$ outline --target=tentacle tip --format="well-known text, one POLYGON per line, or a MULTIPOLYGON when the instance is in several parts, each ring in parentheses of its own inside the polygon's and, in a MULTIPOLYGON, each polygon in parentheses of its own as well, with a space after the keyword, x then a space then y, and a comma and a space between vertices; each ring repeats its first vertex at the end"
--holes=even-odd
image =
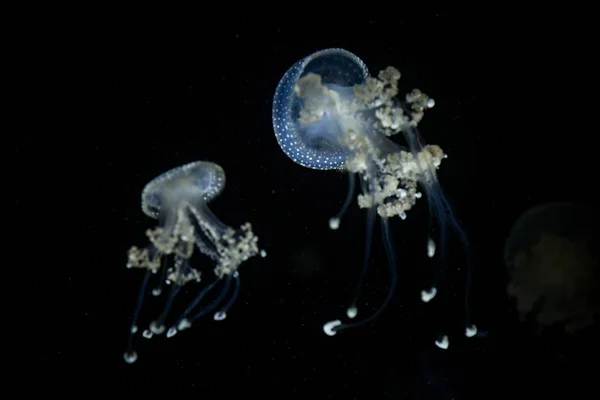
POLYGON ((136 352, 135 351, 131 351, 123 354, 124 361, 129 364, 131 364, 135 363, 138 357, 136 352))
POLYGON ((160 324, 156 321, 153 321, 150 325, 150 331, 154 334, 160 335, 161 334, 165 331, 165 327, 166 328, 164 324, 160 324))
POLYGON ((356 306, 352 306, 348 308, 346 312, 347 317, 351 319, 355 318, 357 315, 357 308, 356 306))
POLYGON ((437 293, 437 289, 434 287, 433 287, 429 290, 422 290, 421 293, 421 300, 426 303, 430 301, 435 297, 437 293))
POLYGON ((339 228, 340 224, 340 219, 336 217, 329 219, 329 225, 330 229, 335 230, 336 230, 339 228))
POLYGON ((435 256, 436 250, 436 246, 434 241, 430 238, 428 239, 427 248, 427 254, 428 258, 431 258, 435 256))
POLYGON ((169 338, 170 338, 176 335, 178 331, 176 327, 171 327, 167 332, 166 337, 169 338))
POLYGON ((473 324, 468 326, 467 326, 465 330, 465 336, 470 338, 476 336, 478 332, 478 331, 477 327, 473 324))
POLYGON ((191 327, 191 323, 187 318, 183 318, 177 325, 177 329, 180 331, 187 329, 191 327))
POLYGON ((444 350, 448 349, 449 345, 449 340, 447 335, 444 335, 435 341, 435 345, 439 348, 444 350))
POLYGON ((337 332, 335 328, 341 325, 341 321, 339 320, 335 320, 327 322, 323 326, 323 330, 327 336, 334 336, 337 332))
POLYGON ((216 321, 221 321, 225 319, 227 315, 225 311, 219 311, 214 314, 213 319, 216 321))

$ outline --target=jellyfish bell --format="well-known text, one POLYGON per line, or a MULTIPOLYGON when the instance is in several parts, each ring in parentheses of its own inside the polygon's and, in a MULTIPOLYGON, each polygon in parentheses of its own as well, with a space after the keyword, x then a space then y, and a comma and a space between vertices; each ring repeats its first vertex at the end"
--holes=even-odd
POLYGON ((155 219, 167 220, 176 221, 176 215, 172 215, 173 211, 181 209, 184 202, 194 205, 196 209, 207 210, 206 204, 218 196, 224 189, 226 180, 224 170, 217 164, 211 162, 197 161, 165 172, 149 182, 142 191, 142 211, 148 216, 155 219))
POLYGON ((305 167, 313 169, 338 169, 343 168, 347 155, 345 149, 326 135, 319 135, 319 128, 325 127, 330 132, 336 123, 322 106, 324 103, 331 104, 327 96, 319 94, 313 97, 312 108, 317 107, 321 104, 320 111, 325 119, 314 124, 299 124, 300 114, 305 106, 303 98, 311 94, 311 88, 298 86, 298 80, 307 75, 320 80, 325 84, 338 89, 345 88, 344 93, 350 93, 353 86, 364 82, 369 75, 367 67, 357 56, 343 49, 326 49, 312 54, 297 62, 284 74, 277 87, 273 101, 272 119, 276 138, 281 148, 287 156, 297 163, 305 167))

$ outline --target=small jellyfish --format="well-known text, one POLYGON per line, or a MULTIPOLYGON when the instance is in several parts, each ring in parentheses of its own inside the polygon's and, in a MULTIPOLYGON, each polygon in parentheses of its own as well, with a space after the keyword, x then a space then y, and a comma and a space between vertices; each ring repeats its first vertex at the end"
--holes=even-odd
POLYGON ((151 292, 154 296, 161 296, 165 284, 169 286, 165 302, 159 315, 141 334, 148 339, 167 331, 166 337, 172 337, 179 331, 189 328, 199 318, 216 310, 213 316, 216 321, 225 319, 227 312, 236 300, 240 286, 239 266, 245 261, 258 254, 264 257, 266 253, 257 247, 258 238, 254 235, 250 223, 243 224, 239 230, 229 227, 218 219, 208 207, 208 203, 221 193, 225 185, 225 173, 219 165, 210 162, 198 161, 172 169, 149 182, 142 191, 142 211, 148 216, 158 220, 158 226, 145 232, 150 242, 145 248, 132 247, 128 253, 127 268, 138 268, 146 270, 132 318, 127 347, 124 358, 128 364, 137 361, 137 355, 132 346, 133 336, 138 330, 138 319, 151 276, 158 275, 158 282, 151 292), (189 283, 200 283, 206 279, 208 283, 199 287, 196 297, 167 330, 166 324, 173 302, 183 286, 189 283), (214 261, 214 268, 201 271, 191 261, 196 249, 214 261), (207 304, 201 304, 202 299, 215 288, 219 289, 213 300, 207 304))
POLYGON ((523 320, 529 319, 536 322, 541 332, 547 327, 558 325, 571 334, 591 325, 600 314, 600 236, 598 232, 599 219, 598 213, 581 205, 570 203, 551 203, 535 206, 517 219, 506 241, 505 252, 505 262, 511 279, 506 289, 510 296, 516 299, 518 312, 523 320))
MULTIPOLYGON (((390 301, 397 283, 397 263, 387 220, 392 217, 407 218, 407 213, 424 194, 428 202, 430 214, 429 226, 431 234, 423 249, 430 258, 437 256, 439 266, 431 285, 421 292, 422 302, 429 302, 437 293, 438 280, 446 264, 448 232, 453 230, 467 252, 463 267, 470 272, 467 238, 440 186, 436 172, 441 163, 447 156, 438 145, 426 145, 417 128, 426 111, 434 107, 435 101, 416 88, 401 99, 397 97, 400 73, 396 68, 388 67, 372 77, 363 61, 344 49, 334 48, 316 52, 299 61, 288 70, 278 84, 273 101, 273 127, 278 143, 287 156, 304 167, 321 170, 347 170, 349 179, 347 196, 339 213, 329 221, 330 229, 337 229, 354 196, 356 175, 362 192, 358 197, 358 206, 367 209, 367 230, 362 271, 354 298, 346 312, 348 319, 354 319, 358 313, 357 303, 370 257, 373 232, 377 214, 381 219, 383 240, 392 280, 387 298, 373 314, 357 322, 342 323, 339 319, 324 324, 324 332, 332 336, 341 330, 365 324, 375 319, 390 301), (391 139, 400 132, 404 136, 406 147, 401 146, 391 139), (437 226, 437 237, 432 233, 437 226)), ((470 282, 468 271, 465 296, 466 326, 465 335, 471 337, 477 334, 475 326, 470 323, 467 300, 470 282)), ((435 344, 441 348, 448 348, 448 337, 441 334, 435 344)))

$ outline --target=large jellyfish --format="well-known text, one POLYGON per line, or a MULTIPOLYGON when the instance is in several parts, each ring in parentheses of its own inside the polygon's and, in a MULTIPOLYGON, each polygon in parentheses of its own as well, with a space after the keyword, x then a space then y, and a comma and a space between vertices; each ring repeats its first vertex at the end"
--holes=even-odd
POLYGON ((572 203, 550 203, 536 206, 524 213, 515 223, 506 242, 505 253, 505 260, 510 276, 510 280, 507 291, 510 296, 516 299, 518 311, 522 319, 534 319, 541 329, 555 325, 562 326, 567 333, 574 333, 583 328, 590 326, 600 314, 600 257, 598 228, 599 220, 598 215, 594 210, 572 203))
MULTIPOLYGON (((347 310, 347 318, 354 319, 358 312, 357 303, 370 256, 373 231, 377 213, 381 219, 383 239, 392 279, 387 297, 374 313, 361 320, 346 323, 336 320, 325 323, 323 329, 327 335, 334 335, 341 330, 367 323, 375 319, 390 301, 397 283, 396 260, 387 220, 392 217, 406 218, 407 213, 424 194, 429 206, 431 234, 424 248, 431 259, 438 253, 439 269, 430 286, 421 291, 422 301, 428 302, 435 297, 441 271, 445 268, 448 231, 452 229, 466 249, 465 266, 468 271, 465 296, 466 326, 465 334, 469 337, 476 335, 476 327, 471 324, 467 304, 470 276, 467 238, 440 186, 435 172, 447 155, 436 145, 426 145, 416 128, 426 111, 434 106, 434 100, 416 88, 402 99, 397 99, 400 71, 389 66, 373 78, 363 62, 354 54, 342 49, 334 48, 316 52, 297 62, 283 76, 274 95, 272 116, 275 135, 280 146, 287 156, 304 167, 323 170, 347 170, 349 177, 348 194, 339 213, 328 222, 331 229, 338 229, 341 219, 352 201, 356 175, 358 175, 362 193, 358 195, 358 206, 367 209, 366 245, 362 271, 354 298, 347 310), (390 139, 399 133, 403 134, 407 147, 403 147, 390 139), (438 229, 437 239, 433 235, 434 224, 438 229)), ((436 339, 436 346, 445 349, 450 345, 447 335, 443 334, 436 339)))
POLYGON ((138 320, 150 278, 155 275, 159 276, 157 286, 151 291, 154 296, 162 295, 164 283, 170 286, 165 302, 159 315, 141 334, 147 339, 167 331, 167 337, 172 337, 179 331, 189 328, 194 321, 207 314, 216 310, 213 316, 216 321, 223 320, 236 299, 240 286, 239 266, 245 261, 258 254, 264 257, 266 253, 257 247, 258 238, 254 235, 250 223, 243 224, 239 230, 227 226, 212 213, 207 204, 221 192, 225 185, 225 174, 220 166, 210 162, 198 161, 172 169, 149 182, 142 191, 142 210, 148 216, 158 220, 158 226, 145 232, 150 242, 144 249, 133 247, 129 250, 127 267, 145 269, 145 273, 131 322, 127 350, 124 354, 125 362, 130 363, 137 361, 137 354, 132 347, 133 336, 138 330, 138 320), (167 330, 165 325, 175 298, 186 283, 199 283, 205 279, 210 283, 200 287, 196 297, 167 330), (212 270, 201 271, 190 262, 196 249, 213 260, 216 265, 212 270), (207 294, 219 286, 219 291, 210 303, 200 305, 207 294))

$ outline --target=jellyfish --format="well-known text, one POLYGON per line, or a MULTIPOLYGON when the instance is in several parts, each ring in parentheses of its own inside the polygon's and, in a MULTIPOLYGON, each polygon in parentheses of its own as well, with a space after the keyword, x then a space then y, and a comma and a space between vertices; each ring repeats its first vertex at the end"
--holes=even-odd
MULTIPOLYGON (((423 289, 421 295, 422 302, 428 302, 436 296, 439 278, 445 267, 448 235, 450 231, 454 232, 465 249, 464 267, 468 271, 465 295, 466 337, 477 335, 477 328, 470 321, 468 298, 470 283, 470 264, 468 239, 440 185, 436 171, 447 156, 438 145, 426 145, 417 128, 426 111, 434 107, 436 101, 416 88, 402 99, 398 98, 400 73, 395 67, 388 67, 379 72, 377 76, 371 76, 364 62, 351 52, 336 47, 315 52, 294 64, 284 75, 277 86, 273 100, 272 117, 275 136, 283 152, 296 163, 311 169, 322 170, 346 170, 349 178, 347 195, 341 209, 329 222, 329 227, 334 230, 339 228, 343 216, 353 201, 357 175, 362 192, 357 197, 358 206, 367 210, 366 240, 362 270, 354 297, 346 312, 349 321, 357 317, 358 309, 357 304, 370 257, 374 226, 378 215, 381 221, 383 242, 391 275, 391 283, 385 300, 372 314, 364 318, 343 323, 338 318, 323 325, 324 333, 331 336, 342 330, 363 325, 372 321, 379 316, 391 299, 397 284, 397 262, 389 227, 389 218, 407 219, 407 213, 424 194, 429 206, 429 237, 423 249, 430 258, 437 257, 439 266, 430 286, 423 289), (407 146, 402 146, 391 139, 401 132, 407 146), (435 238, 432 232, 436 226, 439 233, 435 238)), ((440 334, 434 343, 443 350, 449 347, 448 335, 440 334)))
POLYGON ((258 248, 258 239, 253 232, 250 222, 243 224, 239 230, 226 225, 209 209, 208 203, 220 194, 225 185, 225 173, 219 165, 211 162, 197 161, 173 169, 162 174, 148 183, 142 191, 142 211, 148 216, 159 221, 157 227, 145 231, 150 243, 144 248, 132 247, 128 253, 127 268, 144 269, 145 273, 134 310, 129 333, 127 349, 123 356, 127 363, 134 363, 138 357, 132 346, 134 334, 138 332, 138 319, 151 278, 158 275, 157 284, 150 292, 155 296, 161 296, 165 285, 169 286, 164 304, 156 319, 142 332, 142 336, 148 339, 166 332, 167 337, 172 337, 178 332, 188 328, 201 317, 212 312, 214 320, 220 321, 226 318, 228 311, 235 301, 240 289, 240 276, 238 270, 243 262, 259 254, 264 257, 266 253, 258 248), (185 284, 198 284, 199 289, 194 299, 167 330, 166 324, 175 298, 185 284), (210 258, 214 264, 214 268, 201 271, 192 260, 192 256, 198 252, 210 258), (211 292, 217 290, 213 301, 203 304, 202 300, 211 292), (201 285, 205 279, 210 283, 201 285))
POLYGON ((552 325, 561 326, 567 334, 573 334, 582 329, 591 326, 600 314, 600 259, 598 227, 599 221, 598 214, 593 210, 575 203, 548 203, 534 206, 517 219, 506 241, 505 250, 505 262, 511 279, 507 287, 508 295, 516 300, 518 311, 522 320, 530 320, 537 324, 540 333, 552 325))

